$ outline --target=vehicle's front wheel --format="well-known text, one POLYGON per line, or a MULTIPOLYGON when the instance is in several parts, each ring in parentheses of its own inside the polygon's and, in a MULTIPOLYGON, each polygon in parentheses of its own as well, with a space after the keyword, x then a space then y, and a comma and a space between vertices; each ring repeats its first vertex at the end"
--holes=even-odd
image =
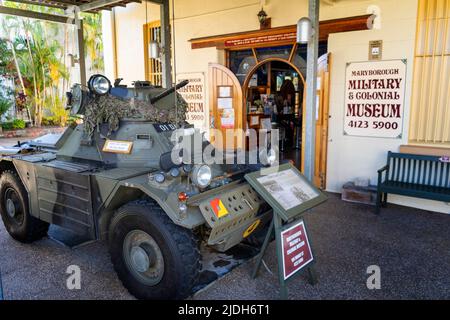
POLYGON ((140 299, 181 299, 187 297, 198 280, 201 264, 198 246, 192 231, 175 225, 158 205, 150 201, 136 201, 122 206, 113 218, 110 227, 109 245, 112 261, 120 279, 126 288, 136 297, 140 299))
POLYGON ((49 226, 49 224, 38 219, 30 215, 28 205, 28 199, 27 192, 18 175, 12 171, 4 171, 0 178, 0 210, 1 216, 7 231, 15 240, 25 243, 29 243, 44 237, 47 233, 49 226))

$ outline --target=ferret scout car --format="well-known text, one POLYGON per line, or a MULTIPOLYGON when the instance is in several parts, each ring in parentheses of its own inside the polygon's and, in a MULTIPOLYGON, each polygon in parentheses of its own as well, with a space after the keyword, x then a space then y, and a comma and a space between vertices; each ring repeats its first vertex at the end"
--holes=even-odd
MULTIPOLYGON (((142 299, 180 299, 189 295, 197 281, 202 266, 199 245, 203 241, 221 253, 238 244, 254 231, 263 228, 271 218, 270 209, 245 180, 244 174, 260 169, 262 165, 217 165, 174 163, 171 156, 174 143, 170 138, 176 129, 188 137, 193 135, 194 130, 184 122, 186 103, 176 91, 188 83, 184 82, 171 89, 156 88, 145 82, 136 82, 132 88, 121 86, 119 80, 112 86, 106 77, 97 74, 89 80, 87 88, 76 84, 67 95, 72 114, 82 115, 82 123, 68 128, 57 141, 50 143, 37 140, 1 151, 0 166, 0 203, 1 215, 7 231, 16 240, 28 243, 45 236, 50 224, 58 225, 91 239, 107 240, 113 265, 124 286, 135 296, 142 299)), ((204 139, 202 147, 210 144, 204 139)))

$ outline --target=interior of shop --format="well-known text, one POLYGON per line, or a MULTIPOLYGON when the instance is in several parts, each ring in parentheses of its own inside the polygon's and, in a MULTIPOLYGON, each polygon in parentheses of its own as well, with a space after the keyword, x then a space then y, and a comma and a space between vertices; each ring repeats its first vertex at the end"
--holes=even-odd
POLYGON ((276 60, 268 62, 257 69, 250 79, 246 94, 247 123, 249 128, 259 131, 261 129, 278 129, 280 138, 280 151, 283 158, 287 158, 297 162, 297 166, 300 166, 301 135, 302 123, 302 108, 304 97, 304 85, 303 80, 298 71, 291 65, 285 62, 276 60))
MULTIPOLYGON (((237 77, 243 87, 245 102, 244 106, 246 114, 247 127, 258 131, 262 129, 278 129, 280 138, 279 144, 281 160, 288 159, 293 161, 297 167, 301 166, 303 111, 305 87, 307 49, 306 45, 299 45, 294 48, 290 46, 269 47, 235 51, 229 52, 229 67, 237 77)), ((327 42, 321 42, 319 46, 319 56, 327 52, 327 42)))

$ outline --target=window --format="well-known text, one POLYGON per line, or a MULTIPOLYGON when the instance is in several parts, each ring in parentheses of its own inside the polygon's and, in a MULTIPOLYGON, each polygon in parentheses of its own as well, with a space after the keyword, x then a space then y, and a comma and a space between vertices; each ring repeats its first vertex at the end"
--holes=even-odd
POLYGON ((152 85, 158 86, 162 86, 162 64, 160 59, 149 58, 149 43, 154 42, 161 43, 161 25, 160 21, 156 21, 144 25, 144 54, 145 60, 146 80, 151 82, 152 85))
POLYGON ((411 104, 410 143, 441 144, 450 145, 450 29, 449 23, 450 11, 450 0, 419 0, 414 68, 413 89, 411 104))

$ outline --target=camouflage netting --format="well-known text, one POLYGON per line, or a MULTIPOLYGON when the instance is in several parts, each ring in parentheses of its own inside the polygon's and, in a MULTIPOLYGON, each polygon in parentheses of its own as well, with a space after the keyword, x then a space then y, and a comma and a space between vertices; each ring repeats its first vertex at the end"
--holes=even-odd
POLYGON ((100 96, 92 100, 86 105, 84 121, 84 128, 85 134, 89 137, 93 136, 95 129, 99 130, 101 124, 106 123, 109 125, 108 136, 119 129, 121 119, 142 119, 158 123, 169 123, 181 125, 185 122, 187 105, 185 101, 177 93, 178 103, 177 113, 175 106, 171 105, 164 108, 153 105, 147 101, 138 100, 130 99, 132 100, 121 99, 111 95, 100 96))

